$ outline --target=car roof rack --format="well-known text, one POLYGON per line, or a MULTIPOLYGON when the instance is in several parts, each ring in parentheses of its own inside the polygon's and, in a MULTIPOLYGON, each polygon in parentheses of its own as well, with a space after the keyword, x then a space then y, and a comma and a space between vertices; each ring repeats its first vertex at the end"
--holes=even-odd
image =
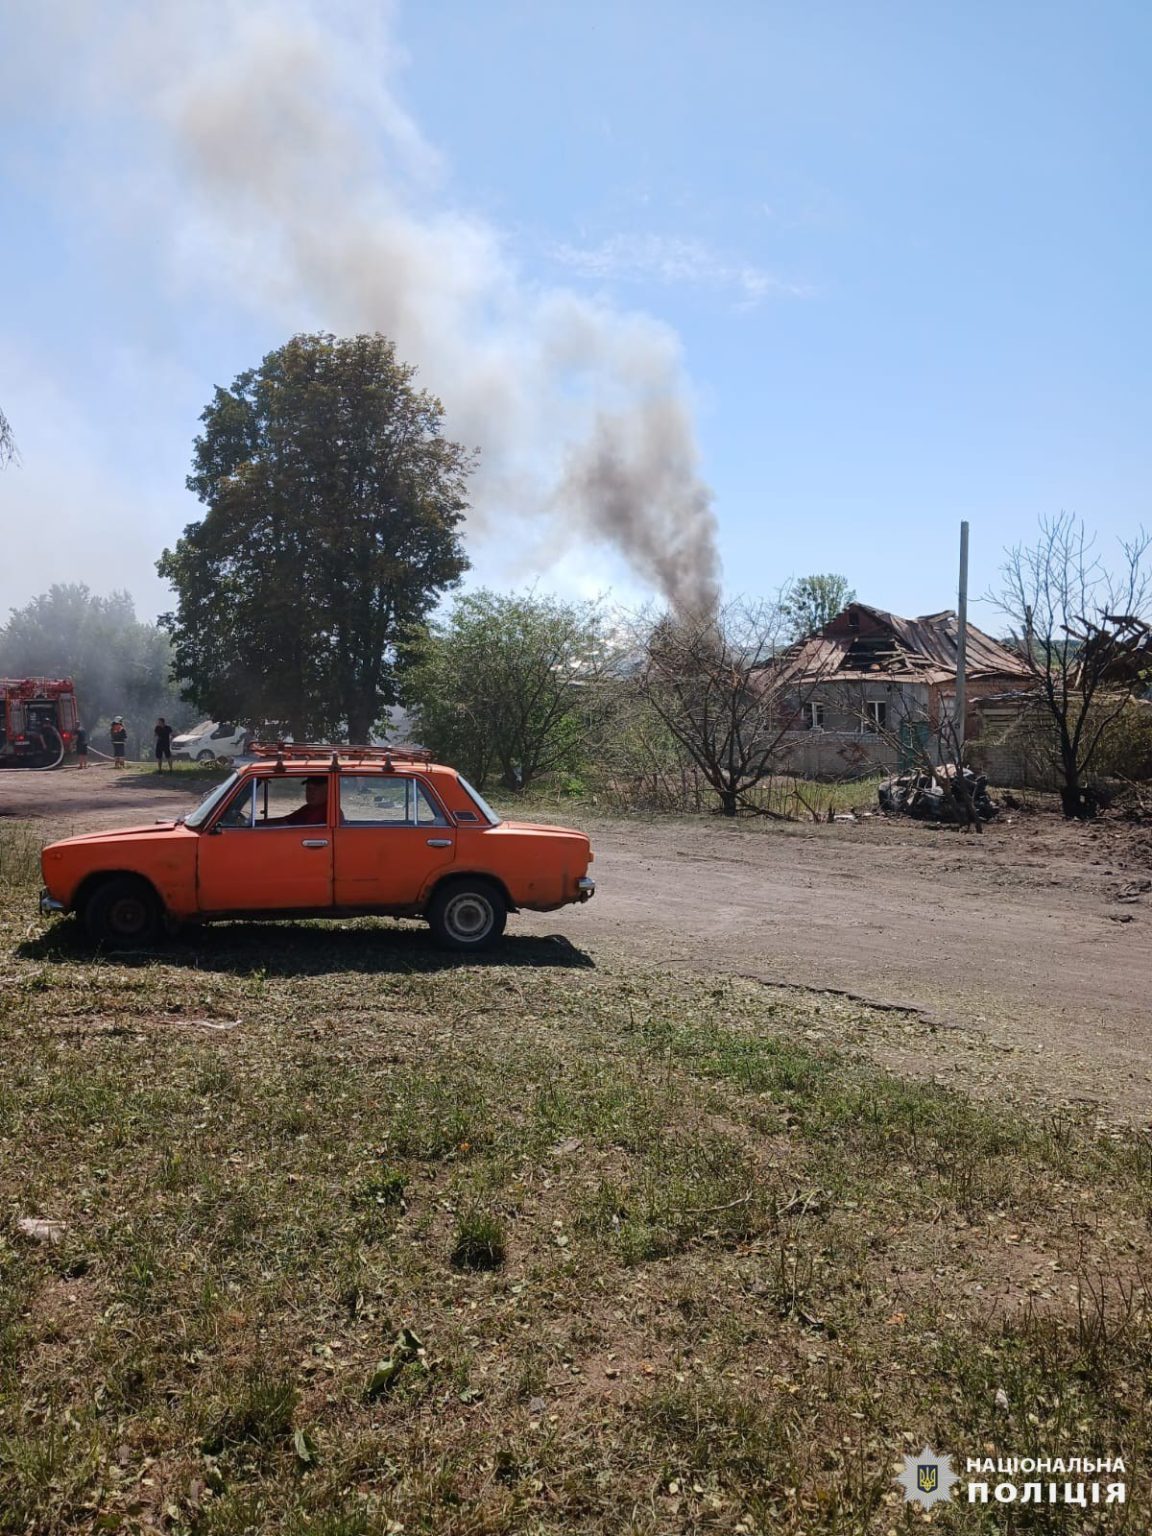
POLYGON ((353 746, 337 743, 300 743, 277 741, 250 742, 248 753, 257 758, 284 761, 313 761, 327 757, 334 764, 369 762, 415 762, 427 764, 433 761, 431 750, 421 748, 378 746, 353 746))

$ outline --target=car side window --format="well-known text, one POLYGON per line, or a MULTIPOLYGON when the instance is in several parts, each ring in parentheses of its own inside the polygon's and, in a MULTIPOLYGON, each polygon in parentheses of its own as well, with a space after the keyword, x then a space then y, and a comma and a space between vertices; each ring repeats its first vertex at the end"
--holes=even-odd
POLYGON ((340 782, 341 821, 345 824, 364 826, 445 826, 448 822, 416 780, 392 775, 342 775, 340 782))
POLYGON ((433 802, 421 784, 415 782, 414 786, 416 793, 416 823, 421 826, 445 826, 449 824, 447 819, 433 802))
POLYGON ((327 780, 320 777, 276 776, 255 780, 255 812, 254 825, 257 829, 274 827, 280 825, 321 825, 327 823, 327 780))
POLYGON ((216 824, 219 829, 258 829, 327 824, 327 778, 316 776, 278 776, 253 779, 238 791, 216 824))

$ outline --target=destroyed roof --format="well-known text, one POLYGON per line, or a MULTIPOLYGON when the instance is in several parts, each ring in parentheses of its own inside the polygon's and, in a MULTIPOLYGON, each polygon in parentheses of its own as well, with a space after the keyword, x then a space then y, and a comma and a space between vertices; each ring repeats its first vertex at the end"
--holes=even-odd
MULTIPOLYGON (((909 620, 855 601, 828 623, 819 633, 799 642, 788 654, 787 669, 804 679, 825 678, 838 681, 873 680, 879 677, 912 682, 943 683, 954 679, 957 665, 958 623, 956 612, 949 610, 909 620)), ((969 623, 967 627, 966 675, 971 679, 992 677, 1023 678, 1029 676, 1025 659, 969 623)))
POLYGON ((1078 659, 1104 682, 1132 686, 1142 683, 1152 667, 1152 625, 1136 615, 1103 614, 1100 624, 1081 619, 1082 632, 1067 630, 1078 647, 1078 659))

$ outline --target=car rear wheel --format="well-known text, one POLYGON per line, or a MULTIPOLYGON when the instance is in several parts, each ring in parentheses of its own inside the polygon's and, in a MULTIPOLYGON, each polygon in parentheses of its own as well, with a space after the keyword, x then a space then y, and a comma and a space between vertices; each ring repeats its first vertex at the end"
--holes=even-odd
POLYGON ((85 904, 83 916, 86 930, 92 940, 109 948, 126 948, 149 945, 155 942, 161 931, 162 914, 159 901, 145 881, 129 877, 110 879, 99 886, 85 904))
POLYGON ((506 926, 507 910, 502 894, 496 887, 484 880, 456 881, 443 887, 436 893, 427 915, 434 939, 441 947, 458 951, 476 951, 487 947, 500 938, 506 926))

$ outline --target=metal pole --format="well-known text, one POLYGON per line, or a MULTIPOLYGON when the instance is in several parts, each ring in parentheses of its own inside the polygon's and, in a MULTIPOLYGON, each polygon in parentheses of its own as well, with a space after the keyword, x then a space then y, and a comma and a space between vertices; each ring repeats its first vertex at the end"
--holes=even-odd
POLYGON ((969 526, 967 521, 961 522, 956 680, 956 759, 958 765, 962 761, 965 741, 966 705, 967 598, 968 592, 968 548, 969 526))

